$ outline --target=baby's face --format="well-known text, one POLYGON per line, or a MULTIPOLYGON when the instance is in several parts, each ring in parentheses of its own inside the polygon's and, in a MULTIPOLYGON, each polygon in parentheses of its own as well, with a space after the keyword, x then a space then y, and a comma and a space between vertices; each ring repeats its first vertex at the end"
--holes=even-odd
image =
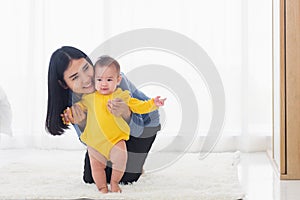
POLYGON ((110 94, 114 92, 117 86, 120 82, 121 81, 121 77, 118 73, 116 69, 113 65, 109 66, 95 66, 95 87, 98 92, 105 95, 110 94))

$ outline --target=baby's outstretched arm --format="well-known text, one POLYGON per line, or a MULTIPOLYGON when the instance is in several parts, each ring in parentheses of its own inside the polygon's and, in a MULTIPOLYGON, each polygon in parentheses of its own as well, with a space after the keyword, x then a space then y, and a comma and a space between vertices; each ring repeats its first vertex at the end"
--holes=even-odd
POLYGON ((163 106, 166 99, 160 99, 160 96, 155 97, 157 98, 153 98, 146 101, 139 100, 135 98, 130 98, 128 105, 132 112, 142 114, 148 113, 156 110, 161 106, 163 106))

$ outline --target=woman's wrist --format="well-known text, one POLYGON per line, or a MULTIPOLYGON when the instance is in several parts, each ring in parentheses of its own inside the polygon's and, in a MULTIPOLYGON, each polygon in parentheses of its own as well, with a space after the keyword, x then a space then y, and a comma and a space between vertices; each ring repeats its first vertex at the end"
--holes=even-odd
POLYGON ((84 130, 86 125, 85 121, 83 121, 77 124, 80 130, 83 131, 84 130))
POLYGON ((131 111, 128 107, 127 111, 126 111, 122 114, 122 118, 128 123, 130 122, 131 118, 131 111))

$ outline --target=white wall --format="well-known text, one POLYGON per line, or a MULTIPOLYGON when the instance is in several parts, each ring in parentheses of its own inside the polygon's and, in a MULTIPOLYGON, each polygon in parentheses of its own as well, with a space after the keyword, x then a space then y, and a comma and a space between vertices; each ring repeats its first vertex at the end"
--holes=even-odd
MULTIPOLYGON (((2 31, 0 41, 1 45, 0 49, 2 60, 0 79, 0 83, 11 102, 13 113, 13 139, 1 134, 0 148, 14 147, 81 148, 74 131, 70 131, 67 135, 59 138, 47 135, 44 130, 44 125, 47 100, 47 69, 50 56, 53 51, 63 45, 71 45, 81 49, 89 54, 99 45, 111 37, 124 32, 140 28, 158 28, 171 30, 187 36, 201 46, 213 60, 223 82, 226 98, 226 118, 222 137, 223 141, 230 137, 235 137, 234 141, 229 144, 224 144, 229 149, 260 150, 265 149, 267 144, 266 136, 271 136, 272 120, 272 62, 272 1, 247 0, 179 1, 140 0, 126 1, 122 0, 102 1, 95 0, 81 1, 55 0, 51 1, 41 0, 11 0, 0 2, 0 18, 2 26, 2 31), (257 138, 261 138, 259 145, 251 145, 257 143, 257 138)), ((144 64, 160 64, 165 65, 182 74, 193 90, 198 102, 199 120, 197 134, 205 137, 211 120, 212 110, 211 100, 203 78, 195 73, 190 65, 177 57, 164 52, 145 50, 126 55, 119 60, 125 73, 144 64)), ((157 148, 165 145, 165 136, 178 130, 181 120, 180 103, 174 94, 164 87, 154 86, 140 88, 152 97, 158 93, 169 97, 165 108, 166 116, 166 121, 157 141, 157 148)))

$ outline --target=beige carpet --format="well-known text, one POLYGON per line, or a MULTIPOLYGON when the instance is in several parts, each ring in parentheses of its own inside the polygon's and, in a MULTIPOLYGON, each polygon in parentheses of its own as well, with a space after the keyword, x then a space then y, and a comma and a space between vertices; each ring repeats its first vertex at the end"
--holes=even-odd
POLYGON ((121 185, 123 192, 120 194, 100 194, 97 190, 94 184, 84 184, 82 181, 83 162, 85 151, 33 150, 0 150, 0 199, 78 199, 82 198, 99 199, 192 199, 215 200, 230 200, 241 199, 245 196, 238 181, 237 165, 239 158, 238 153, 213 153, 203 160, 198 160, 198 154, 189 153, 170 166, 158 171, 144 174, 136 183, 129 185, 121 185))

